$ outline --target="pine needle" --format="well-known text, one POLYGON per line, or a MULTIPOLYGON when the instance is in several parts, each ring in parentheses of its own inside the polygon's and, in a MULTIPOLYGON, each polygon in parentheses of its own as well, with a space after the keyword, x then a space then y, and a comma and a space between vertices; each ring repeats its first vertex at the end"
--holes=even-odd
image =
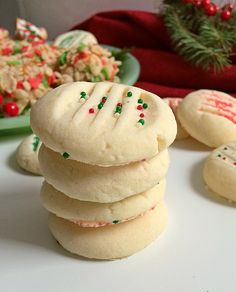
POLYGON ((165 23, 175 49, 186 61, 190 62, 196 66, 206 70, 213 68, 215 72, 221 72, 225 67, 230 65, 230 56, 233 46, 236 42, 236 20, 233 19, 226 24, 215 17, 208 17, 203 13, 202 9, 198 9, 192 5, 188 5, 184 4, 180 1, 175 1, 165 0, 166 7, 164 17, 165 23))

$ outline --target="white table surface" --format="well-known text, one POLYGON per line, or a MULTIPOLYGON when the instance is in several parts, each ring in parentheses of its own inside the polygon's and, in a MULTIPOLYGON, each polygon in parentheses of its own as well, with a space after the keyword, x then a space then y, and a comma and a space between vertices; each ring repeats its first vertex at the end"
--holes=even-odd
POLYGON ((236 292, 236 207, 209 194, 205 188, 202 179, 202 169, 204 159, 210 151, 199 143, 188 140, 176 143, 170 148, 171 164, 168 175, 168 183, 166 195, 166 200, 169 210, 170 216, 168 228, 157 241, 141 252, 126 259, 114 261, 93 261, 74 256, 63 250, 55 241, 50 234, 47 227, 47 212, 40 206, 39 193, 42 178, 28 175, 17 167, 14 157, 14 152, 19 142, 25 136, 0 137, 0 292, 15 291, 33 292, 62 291, 139 291, 178 292, 236 292))

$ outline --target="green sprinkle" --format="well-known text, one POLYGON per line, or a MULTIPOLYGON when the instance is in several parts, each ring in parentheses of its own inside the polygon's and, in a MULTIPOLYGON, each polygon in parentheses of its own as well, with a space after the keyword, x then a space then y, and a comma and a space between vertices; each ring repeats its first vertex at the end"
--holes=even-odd
POLYGON ((63 155, 64 158, 67 159, 68 159, 70 155, 68 154, 70 153, 64 152, 63 155))
POLYGON ((42 60, 41 56, 37 55, 35 55, 34 58, 40 61, 42 60))
POLYGON ((21 115, 26 115, 29 111, 31 107, 29 103, 24 107, 26 108, 23 108, 20 114, 21 115))
POLYGON ((147 109, 148 108, 148 104, 144 103, 143 106, 144 109, 147 109))
POLYGON ((99 76, 93 76, 91 81, 94 82, 99 82, 103 79, 99 76))
POLYGON ((139 118, 138 123, 141 123, 143 126, 145 122, 144 119, 140 119, 139 118))
POLYGON ((143 103, 143 100, 142 99, 138 99, 138 103, 141 104, 143 103))
POLYGON ((32 144, 33 148, 33 150, 35 153, 37 149, 40 141, 39 137, 35 136, 34 135, 32 144))
POLYGON ((10 65, 20 65, 21 63, 22 62, 15 60, 17 61, 8 61, 7 64, 10 65))
POLYGON ((84 71, 88 73, 93 73, 91 71, 91 67, 88 65, 86 65, 84 71))
POLYGON ((21 52, 21 49, 19 47, 15 47, 13 50, 13 55, 17 54, 21 52))
POLYGON ((117 112, 121 112, 122 108, 121 106, 117 106, 116 109, 117 112))
POLYGON ((101 101, 98 105, 98 109, 102 109, 103 105, 103 103, 101 101))
POLYGON ((81 97, 84 98, 86 97, 86 92, 82 91, 83 92, 80 92, 81 97))
POLYGON ((109 80, 109 74, 106 68, 103 68, 101 71, 105 78, 105 80, 109 80))
POLYGON ((66 51, 62 54, 61 55, 59 58, 59 63, 61 66, 65 64, 67 60, 67 56, 68 52, 66 51))
POLYGON ((216 156, 221 157, 221 154, 219 154, 216 156))
POLYGON ((103 100, 107 100, 107 97, 105 96, 101 99, 103 100))
POLYGON ((45 88, 48 88, 49 86, 47 78, 44 77, 42 80, 42 84, 43 84, 45 88))
POLYGON ((84 50, 87 46, 83 43, 81 43, 77 49, 78 52, 80 52, 84 50))
POLYGON ((132 92, 130 91, 127 92, 127 97, 132 97, 132 92))
POLYGON ((111 223, 115 224, 119 223, 119 220, 115 220, 111 223))
POLYGON ((224 150, 228 150, 228 148, 226 147, 224 147, 224 150))

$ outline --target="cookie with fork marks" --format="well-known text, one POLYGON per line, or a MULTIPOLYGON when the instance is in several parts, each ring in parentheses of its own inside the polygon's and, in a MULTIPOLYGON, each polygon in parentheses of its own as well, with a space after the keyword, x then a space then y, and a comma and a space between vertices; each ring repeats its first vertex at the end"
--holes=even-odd
POLYGON ((211 190, 217 194, 231 201, 236 202, 236 141, 222 145, 213 151, 209 156, 205 163, 204 167, 203 176, 206 183, 211 190))
POLYGON ((187 95, 177 109, 177 115, 184 129, 194 138, 210 147, 217 147, 225 143, 228 143, 236 140, 236 100, 231 96, 223 92, 211 90, 198 90, 187 95))
POLYGON ((31 111, 31 126, 33 130, 40 138, 45 145, 55 151, 60 153, 66 159, 71 159, 90 164, 105 166, 120 165, 151 158, 171 144, 175 138, 176 134, 176 122, 173 114, 168 105, 161 100, 158 96, 139 88, 125 85, 108 82, 91 83, 89 82, 75 82, 60 86, 50 91, 35 104, 31 111))

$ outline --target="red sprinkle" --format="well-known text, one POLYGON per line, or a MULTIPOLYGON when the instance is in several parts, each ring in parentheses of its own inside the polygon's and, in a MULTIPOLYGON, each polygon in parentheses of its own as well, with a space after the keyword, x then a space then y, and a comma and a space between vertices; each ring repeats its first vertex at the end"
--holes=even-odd
POLYGON ((117 106, 122 106, 122 103, 119 102, 118 104, 117 102, 117 106))
POLYGON ((92 108, 90 108, 89 111, 90 114, 94 113, 94 109, 92 108))
POLYGON ((102 102, 105 103, 106 101, 106 99, 102 99, 102 102))
POLYGON ((138 110, 142 110, 143 109, 142 105, 138 105, 137 108, 138 110))
POLYGON ((6 92, 7 96, 7 97, 12 98, 14 97, 13 93, 11 92, 6 92))
POLYGON ((81 52, 75 56, 73 64, 74 63, 75 64, 81 59, 87 58, 88 57, 90 53, 88 52, 81 52))
POLYGON ((235 162, 232 164, 236 166, 236 162, 235 162))
POLYGON ((37 48, 34 50, 35 54, 40 56, 42 53, 40 49, 37 48))
POLYGON ((7 47, 3 49, 2 50, 2 55, 7 55, 7 56, 11 54, 12 54, 12 48, 8 47, 7 47))
POLYGON ((24 89, 23 82, 24 81, 20 80, 17 82, 16 88, 19 89, 24 89))
POLYGON ((226 160, 226 157, 223 157, 223 160, 226 160))
POLYGON ((29 54, 25 55, 27 58, 33 58, 34 54, 32 53, 27 53, 29 54))
POLYGON ((142 118, 145 116, 142 112, 139 116, 142 118))
POLYGON ((22 52, 26 52, 28 50, 29 46, 22 46, 21 50, 22 52))
POLYGON ((48 84, 51 85, 55 83, 56 83, 56 78, 54 73, 50 76, 48 76, 48 84))
POLYGON ((32 78, 29 78, 28 81, 31 85, 31 86, 33 89, 37 89, 42 81, 43 77, 41 73, 39 73, 36 77, 32 78))
MULTIPOLYGON (((37 41, 32 41, 31 43, 33 47, 37 46, 41 44, 44 44, 46 41, 42 39, 41 39, 37 41)), ((29 36, 32 38, 33 38, 35 37, 29 36)))

